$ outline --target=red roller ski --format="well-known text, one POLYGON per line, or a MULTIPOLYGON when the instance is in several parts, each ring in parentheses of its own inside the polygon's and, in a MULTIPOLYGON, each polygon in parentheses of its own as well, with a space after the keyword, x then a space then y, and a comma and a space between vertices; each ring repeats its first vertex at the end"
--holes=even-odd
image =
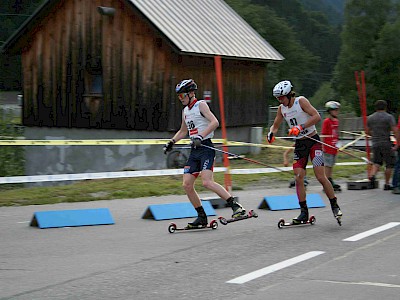
POLYGON ((221 224, 226 225, 229 223, 230 223, 234 222, 251 218, 257 218, 258 216, 258 215, 254 210, 250 210, 246 215, 240 216, 236 218, 233 218, 227 219, 223 217, 218 217, 218 220, 219 218, 221 224))
POLYGON ((316 221, 316 219, 312 214, 309 219, 307 221, 303 221, 299 223, 287 222, 286 223, 284 219, 280 219, 278 223, 278 228, 280 229, 284 227, 296 226, 307 225, 314 225, 316 221))
POLYGON ((187 226, 183 227, 176 227, 178 226, 174 223, 170 223, 168 230, 170 233, 174 233, 176 231, 181 231, 200 230, 204 230, 211 229, 213 230, 218 228, 218 224, 217 220, 213 219, 209 224, 205 226, 191 227, 187 226))

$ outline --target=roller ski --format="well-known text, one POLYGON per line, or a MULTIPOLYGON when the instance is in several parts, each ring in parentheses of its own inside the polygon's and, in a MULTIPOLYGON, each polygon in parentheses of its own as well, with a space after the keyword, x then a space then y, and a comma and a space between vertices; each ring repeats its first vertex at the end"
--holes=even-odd
POLYGON ((338 204, 337 203, 337 198, 330 200, 331 204, 331 207, 333 214, 339 225, 340 227, 342 224, 341 220, 342 216, 342 213, 338 204))
POLYGON ((189 223, 187 226, 183 227, 176 227, 178 226, 174 223, 173 222, 169 224, 168 230, 170 233, 174 233, 176 231, 180 231, 199 230, 206 230, 210 229, 214 230, 218 228, 218 224, 217 220, 213 219, 209 224, 205 223, 201 224, 195 224, 196 221, 192 223, 189 223))
POLYGON ((251 218, 257 218, 258 216, 258 214, 252 210, 251 210, 247 213, 238 215, 238 216, 227 219, 221 216, 219 217, 218 218, 221 224, 226 225, 234 222, 251 218))
POLYGON ((226 225, 230 223, 250 218, 254 217, 258 217, 258 215, 252 210, 247 214, 246 215, 246 211, 243 206, 239 203, 232 197, 230 197, 227 201, 227 206, 231 207, 233 212, 232 217, 233 218, 228 219, 221 217, 217 218, 220 220, 221 224, 226 225))
POLYGON ((285 222, 285 220, 284 219, 280 219, 278 223, 278 228, 280 229, 284 227, 294 226, 303 225, 314 225, 316 221, 316 218, 312 215, 309 217, 307 208, 301 208, 301 212, 299 216, 296 218, 292 219, 292 222, 285 222))

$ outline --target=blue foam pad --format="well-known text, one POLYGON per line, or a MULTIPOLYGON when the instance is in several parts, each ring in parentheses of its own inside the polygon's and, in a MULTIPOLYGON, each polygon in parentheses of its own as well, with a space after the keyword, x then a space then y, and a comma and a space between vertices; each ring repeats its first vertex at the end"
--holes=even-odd
POLYGON ((70 210, 48 211, 35 212, 32 219, 30 226, 36 226, 40 228, 46 228, 69 227, 83 226, 96 225, 110 225, 115 223, 108 208, 100 208, 96 209, 90 209, 70 210))
MULTIPOLYGON (((296 193, 291 195, 269 196, 265 197, 259 206, 260 209, 281 210, 299 209, 300 207, 296 193)), ((307 194, 307 205, 309 208, 326 207, 324 202, 319 194, 307 194)))
MULTIPOLYGON (((197 213, 196 211, 190 202, 185 202, 183 203, 175 203, 154 205, 150 205, 145 212, 142 217, 144 219, 148 219, 163 220, 184 218, 193 217, 197 217, 197 213)), ((214 209, 209 201, 202 201, 202 205, 205 211, 208 216, 215 216, 216 214, 214 209)))

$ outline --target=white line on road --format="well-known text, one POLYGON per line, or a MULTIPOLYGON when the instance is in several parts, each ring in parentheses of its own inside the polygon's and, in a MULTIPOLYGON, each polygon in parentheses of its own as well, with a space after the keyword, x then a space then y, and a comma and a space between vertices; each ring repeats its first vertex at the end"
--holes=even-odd
POLYGON ((226 282, 229 283, 242 284, 252 280, 282 269, 293 265, 298 263, 312 258, 322 254, 326 252, 320 251, 312 251, 301 255, 281 262, 258 270, 236 278, 226 282))
POLYGON ((364 238, 372 235, 383 231, 394 227, 400 225, 400 222, 390 222, 390 223, 364 232, 350 237, 343 240, 344 241, 356 241, 360 240, 364 238))
POLYGON ((360 285, 373 286, 389 288, 400 288, 400 285, 383 283, 375 282, 343 282, 339 281, 321 280, 317 280, 321 282, 340 284, 355 285, 360 285))

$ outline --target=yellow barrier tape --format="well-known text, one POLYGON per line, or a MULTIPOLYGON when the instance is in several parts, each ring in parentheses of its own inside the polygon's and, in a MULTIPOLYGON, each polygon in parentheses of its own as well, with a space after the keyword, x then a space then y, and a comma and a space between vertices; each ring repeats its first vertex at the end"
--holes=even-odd
MULTIPOLYGON (((127 145, 163 145, 169 141, 169 139, 113 139, 91 140, 19 140, 9 140, 0 140, 0 146, 95 146, 104 145, 108 146, 127 145)), ((221 144, 225 143, 225 145, 230 146, 253 146, 267 148, 271 148, 290 149, 294 147, 270 145, 258 144, 242 142, 232 141, 227 142, 223 139, 213 139, 213 142, 217 144, 221 144)), ((183 139, 176 143, 179 144, 190 144, 191 140, 189 139, 183 139)))
MULTIPOLYGON (((103 139, 101 140, 0 140, 0 146, 33 146, 31 145, 40 146, 50 146, 79 145, 83 146, 102 145, 151 145, 163 145, 169 141, 169 139, 113 139, 103 139)), ((183 139, 176 144, 189 144, 191 140, 187 139, 183 139)), ((222 139, 217 141, 222 142, 222 139)))
POLYGON ((263 144, 253 143, 239 142, 232 141, 228 142, 228 145, 233 146, 252 146, 264 148, 271 148, 288 149, 294 149, 294 147, 290 146, 283 146, 275 145, 263 144))

